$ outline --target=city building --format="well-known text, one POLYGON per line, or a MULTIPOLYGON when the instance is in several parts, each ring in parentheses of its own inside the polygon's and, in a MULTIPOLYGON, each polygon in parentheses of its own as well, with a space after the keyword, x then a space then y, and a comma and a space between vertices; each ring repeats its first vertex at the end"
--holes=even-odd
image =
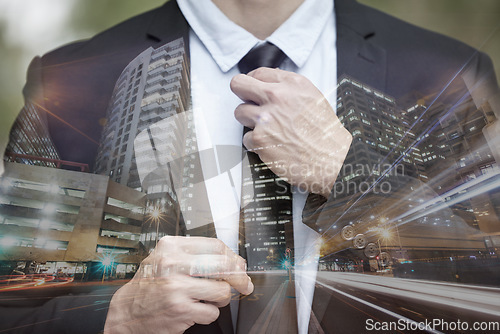
POLYGON ((189 77, 183 39, 181 38, 156 49, 148 48, 129 63, 118 79, 107 112, 106 121, 100 141, 100 145, 96 161, 96 173, 107 175, 116 182, 135 189, 141 188, 134 149, 134 141, 139 133, 155 123, 186 111, 190 108, 189 95, 189 77))
MULTIPOLYGON (((233 158, 241 156, 241 149, 221 147, 199 152, 189 94, 189 68, 183 40, 179 39, 156 49, 149 48, 134 59, 124 70, 117 81, 107 114, 107 122, 104 128, 96 162, 96 173, 108 176, 116 182, 147 193, 146 219, 143 225, 144 246, 151 251, 159 238, 165 235, 182 235, 215 236, 212 211, 204 183, 209 179, 228 176, 239 162, 233 158), (201 160, 219 162, 219 171, 215 173, 201 169, 201 160)), ((248 251, 253 253, 252 258, 256 259, 255 267, 262 265, 269 267, 277 263, 272 256, 285 253, 285 223, 290 221, 291 211, 287 210, 277 219, 275 214, 281 205, 272 192, 265 193, 260 190, 270 182, 275 182, 275 177, 271 180, 259 180, 254 182, 250 174, 243 182, 245 187, 250 186, 252 194, 259 188, 259 202, 268 201, 260 208, 245 208, 244 218, 252 222, 244 242, 248 251)), ((252 195, 244 199, 248 202, 254 200, 252 195)))
POLYGON ((293 252, 292 197, 288 192, 280 194, 286 187, 284 181, 273 173, 268 171, 269 167, 261 161, 254 161, 250 159, 249 166, 251 173, 243 173, 242 198, 243 211, 241 215, 240 228, 244 237, 242 241, 250 270, 275 269, 281 269, 285 259, 285 253, 288 247, 293 252))
POLYGON ((152 249, 159 238, 165 235, 179 235, 186 223, 181 219, 191 209, 187 199, 192 198, 192 192, 185 193, 180 190, 193 188, 193 178, 197 167, 191 157, 197 150, 189 92, 189 66, 182 38, 155 49, 150 47, 130 62, 118 79, 107 112, 107 121, 102 134, 96 162, 96 173, 109 176, 113 180, 128 187, 147 193, 147 217, 143 226, 143 236, 147 248, 152 249))
POLYGON ((477 256, 495 256, 500 242, 496 234, 500 231, 498 199, 498 166, 481 130, 492 120, 488 113, 478 108, 471 102, 454 103, 434 102, 434 97, 424 97, 416 91, 398 100, 372 88, 350 77, 342 76, 338 85, 337 115, 354 137, 352 145, 334 188, 335 199, 324 210, 316 228, 323 232, 325 255, 337 254, 352 259, 372 259, 385 252, 389 258, 404 259, 428 259, 477 256))
POLYGON ((147 253, 141 242, 141 228, 144 218, 145 202, 145 194, 114 182, 105 176, 53 168, 14 163, 5 163, 5 172, 1 178, 0 215, 0 258, 3 274, 9 274, 21 262, 35 264, 35 271, 53 273, 62 268, 69 274, 85 274, 89 279, 102 274, 102 264, 111 261, 115 276, 131 275, 147 253))
MULTIPOLYGON (((456 189, 466 189, 473 190, 472 183, 492 183, 498 174, 498 165, 482 130, 494 121, 494 117, 482 108, 478 108, 470 99, 465 99, 454 105, 437 102, 433 102, 434 96, 426 97, 415 94, 411 97, 400 100, 399 104, 404 107, 409 118, 414 123, 414 132, 418 134, 417 141, 424 169, 428 177, 428 184, 440 195, 458 196, 456 189)), ((471 226, 487 233, 493 233, 500 232, 500 192, 493 189, 479 193, 475 189, 476 194, 452 205, 452 210, 471 226)))
POLYGON ((36 108, 31 102, 27 102, 20 113, 12 127, 10 134, 10 140, 6 149, 6 153, 4 157, 4 161, 13 161, 27 164, 51 167, 56 167, 55 161, 60 159, 58 152, 50 137, 46 123, 46 115, 41 108, 36 108), (42 110, 41 114, 38 110, 42 110))

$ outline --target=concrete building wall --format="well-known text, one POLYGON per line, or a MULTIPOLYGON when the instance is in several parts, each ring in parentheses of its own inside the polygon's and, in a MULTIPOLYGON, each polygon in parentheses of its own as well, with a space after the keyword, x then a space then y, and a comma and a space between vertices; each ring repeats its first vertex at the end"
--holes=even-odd
POLYGON ((117 263, 139 263, 145 255, 139 240, 142 222, 144 218, 145 194, 109 180, 107 176, 15 163, 6 163, 4 174, 0 180, 1 195, 0 216, 0 261, 29 261, 46 262, 55 261, 78 262, 101 261, 103 256, 110 255, 115 257, 117 263))

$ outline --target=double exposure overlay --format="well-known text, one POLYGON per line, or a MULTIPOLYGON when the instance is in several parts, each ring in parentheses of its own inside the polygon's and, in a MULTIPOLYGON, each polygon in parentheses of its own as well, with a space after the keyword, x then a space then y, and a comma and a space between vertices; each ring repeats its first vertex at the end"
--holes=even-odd
MULTIPOLYGON (((64 322, 57 311, 77 317, 82 308, 93 315, 107 311, 114 292, 121 303, 143 301, 145 295, 117 290, 127 283, 142 287, 166 284, 167 279, 226 281, 246 271, 253 283, 233 290, 224 306, 213 295, 197 299, 230 309, 233 317, 222 312, 217 322, 226 321, 231 330, 241 333, 358 333, 381 330, 405 333, 414 330, 434 332, 500 331, 500 122, 500 94, 492 63, 484 53, 460 45, 460 56, 429 56, 417 45, 405 59, 404 46, 381 52, 375 42, 359 48, 358 57, 367 64, 384 64, 374 70, 350 63, 352 45, 339 38, 336 88, 328 99, 341 124, 353 137, 340 171, 327 167, 309 171, 309 165, 280 165, 280 160, 267 163, 253 160, 244 146, 200 143, 204 109, 191 99, 194 85, 188 34, 181 33, 129 48, 116 42, 117 52, 96 51, 91 47, 73 55, 34 60, 29 71, 25 103, 12 128, 4 159, 5 170, 0 179, 0 307, 22 319, 0 330, 19 329, 37 332, 37 325, 64 322), (327 198, 307 191, 299 184, 287 191, 289 179, 311 175, 335 175, 335 182, 327 198), (209 250, 192 250, 173 236, 203 241, 200 237, 222 239, 228 247, 213 253, 226 256, 220 264, 209 250), (288 169, 287 177, 260 171, 288 169), (391 62, 411 73, 391 72, 391 62), (51 308, 35 319, 24 315, 51 308), (210 189, 221 188, 223 193, 213 197, 210 189), (222 224, 231 219, 240 223, 236 227, 222 224), (300 202, 303 212, 291 206, 300 202), (245 258, 243 265, 235 253, 245 258)), ((322 146, 320 140, 306 143, 312 147, 322 146)), ((212 82, 195 82, 209 88, 212 82)))

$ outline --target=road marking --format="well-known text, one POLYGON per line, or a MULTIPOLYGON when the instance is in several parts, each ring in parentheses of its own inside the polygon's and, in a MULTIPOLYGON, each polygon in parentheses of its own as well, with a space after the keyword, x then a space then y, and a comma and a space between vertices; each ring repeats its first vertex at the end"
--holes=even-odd
MULTIPOLYGON (((383 308, 377 305, 371 303, 362 299, 358 298, 335 288, 329 286, 317 280, 317 284, 319 284, 330 290, 352 299, 360 303, 364 304, 384 313, 385 313, 398 319, 401 319, 407 322, 414 324, 418 326, 418 322, 391 311, 383 308)), ((444 333, 434 330, 426 330, 427 332, 432 333, 438 334, 442 334, 444 333)))
POLYGON ((263 329, 267 329, 274 313, 282 300, 282 296, 286 293, 285 288, 289 282, 285 280, 280 286, 264 310, 259 316, 250 330, 249 333, 257 333, 262 332, 263 329))
POLYGON ((400 309, 413 313, 422 317, 424 316, 422 314, 409 309, 403 307, 399 307, 400 309))

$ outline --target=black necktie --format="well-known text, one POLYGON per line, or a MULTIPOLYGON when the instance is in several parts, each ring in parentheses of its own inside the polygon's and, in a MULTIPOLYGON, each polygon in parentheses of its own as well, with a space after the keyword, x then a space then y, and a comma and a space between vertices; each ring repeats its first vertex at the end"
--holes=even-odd
POLYGON ((242 58, 240 62, 238 63, 238 67, 241 73, 246 74, 255 69, 259 67, 266 67, 275 68, 279 67, 286 57, 286 56, 278 47, 273 44, 266 42, 266 43, 258 46, 248 52, 246 56, 242 58))
MULTIPOLYGON (((247 258, 249 270, 254 270, 278 268, 281 264, 285 256, 285 249, 293 247, 292 202, 291 188, 289 184, 275 175, 259 157, 258 155, 252 152, 247 152, 251 175, 246 178, 243 174, 242 185, 242 209, 240 229, 244 238, 240 252, 243 256, 247 258)), ((277 68, 287 56, 279 48, 270 43, 265 43, 251 50, 238 64, 239 70, 245 74, 259 67, 277 68)), ((245 128, 244 134, 251 129, 245 128)))

